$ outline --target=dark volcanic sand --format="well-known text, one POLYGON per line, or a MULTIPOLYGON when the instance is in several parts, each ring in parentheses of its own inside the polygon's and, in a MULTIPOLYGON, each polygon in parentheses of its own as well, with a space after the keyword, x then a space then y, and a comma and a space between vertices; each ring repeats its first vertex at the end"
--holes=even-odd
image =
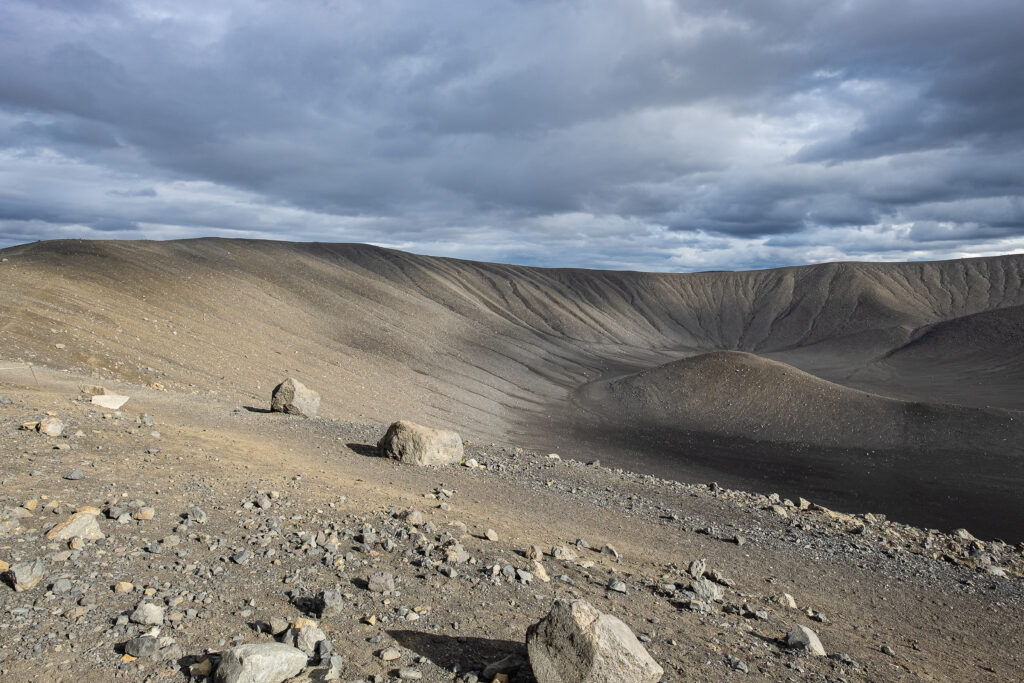
MULTIPOLYGON (((947 531, 962 527, 983 538, 998 538, 1010 542, 1024 541, 1024 505, 1019 492, 1024 489, 1024 438, 1016 438, 1001 448, 992 439, 985 450, 970 442, 970 425, 961 424, 976 413, 951 406, 920 406, 923 410, 946 419, 933 443, 926 446, 903 444, 898 434, 889 438, 893 445, 887 448, 852 448, 793 442, 780 442, 697 431, 666 423, 656 425, 601 402, 604 393, 587 390, 608 383, 600 379, 575 392, 570 400, 550 403, 546 409, 522 422, 517 437, 528 446, 585 461, 599 459, 605 465, 686 482, 717 482, 724 486, 760 492, 776 492, 795 501, 798 496, 840 511, 882 513, 896 521, 947 531), (968 437, 957 441, 956 435, 966 430, 968 437)), ((995 411, 996 416, 1010 415, 1003 426, 1013 434, 1024 437, 1024 415, 995 411)), ((608 377, 621 377, 623 368, 618 368, 608 377)))

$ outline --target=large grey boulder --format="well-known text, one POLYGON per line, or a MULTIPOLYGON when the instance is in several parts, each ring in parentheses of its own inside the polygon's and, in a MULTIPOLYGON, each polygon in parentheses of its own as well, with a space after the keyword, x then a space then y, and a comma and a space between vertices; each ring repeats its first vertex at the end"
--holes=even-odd
POLYGON ((261 643, 259 644, 246 644, 234 647, 224 652, 216 672, 215 679, 216 683, 280 683, 299 674, 307 664, 307 655, 297 648, 281 643, 261 643))
POLYGON ((587 602, 580 600, 569 601, 557 600, 547 616, 527 630, 526 642, 531 666, 538 683, 657 683, 664 672, 635 637, 629 627, 616 617, 602 613, 587 602))
POLYGON ((826 652, 817 634, 811 629, 799 624, 795 624, 787 635, 786 640, 786 645, 792 648, 805 650, 812 655, 817 656, 826 656, 826 652))
POLYGON ((294 378, 287 378, 273 389, 271 401, 271 410, 275 412, 282 412, 287 414, 298 415, 309 418, 316 416, 319 408, 320 400, 319 394, 311 390, 294 378))
POLYGON ((404 463, 423 466, 428 465, 445 465, 461 461, 464 455, 462 439, 456 431, 429 428, 409 421, 398 421, 391 425, 384 436, 378 443, 378 447, 384 456, 396 459, 404 463))

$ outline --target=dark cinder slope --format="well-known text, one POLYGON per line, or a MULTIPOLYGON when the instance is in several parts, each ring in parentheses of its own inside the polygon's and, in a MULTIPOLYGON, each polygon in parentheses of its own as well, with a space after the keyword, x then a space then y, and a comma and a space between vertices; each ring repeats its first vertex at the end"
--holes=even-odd
POLYGON ((829 382, 782 363, 743 352, 717 351, 679 360, 621 378, 589 384, 579 393, 593 409, 638 427, 673 429, 779 443, 797 443, 838 448, 887 449, 916 449, 943 448, 970 432, 977 435, 969 450, 995 452, 1024 440, 1024 420, 1014 420, 1010 413, 895 400, 829 382))
POLYGON ((969 315, 925 326, 916 331, 911 341, 847 375, 846 381, 852 385, 904 396, 922 396, 931 401, 982 407, 997 407, 1020 410, 1024 407, 1021 396, 1024 385, 1024 306, 1013 306, 969 315))

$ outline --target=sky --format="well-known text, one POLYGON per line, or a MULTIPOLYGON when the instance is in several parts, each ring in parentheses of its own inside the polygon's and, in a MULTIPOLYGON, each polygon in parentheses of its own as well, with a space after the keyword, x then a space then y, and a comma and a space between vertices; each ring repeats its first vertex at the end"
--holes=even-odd
POLYGON ((842 260, 923 260, 1024 252, 1024 4, 1018 0, 691 0, 239 1, 4 0, 0 5, 0 247, 42 239, 173 239, 205 236, 371 243, 426 254, 532 265, 675 271, 758 268, 842 260))

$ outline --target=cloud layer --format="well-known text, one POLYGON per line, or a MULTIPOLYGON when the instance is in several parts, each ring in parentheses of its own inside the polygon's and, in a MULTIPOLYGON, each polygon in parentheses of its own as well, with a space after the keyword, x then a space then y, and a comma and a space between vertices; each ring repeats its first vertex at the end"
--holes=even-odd
POLYGON ((1024 6, 1015 0, 968 3, 862 0, 712 2, 708 0, 526 0, 502 2, 307 0, 284 2, 8 2, 0 4, 0 245, 60 237, 164 239, 210 235, 375 243, 427 253, 532 264, 670 270, 759 267, 842 259, 920 259, 1024 251, 1024 50, 1018 49, 1024 6))

